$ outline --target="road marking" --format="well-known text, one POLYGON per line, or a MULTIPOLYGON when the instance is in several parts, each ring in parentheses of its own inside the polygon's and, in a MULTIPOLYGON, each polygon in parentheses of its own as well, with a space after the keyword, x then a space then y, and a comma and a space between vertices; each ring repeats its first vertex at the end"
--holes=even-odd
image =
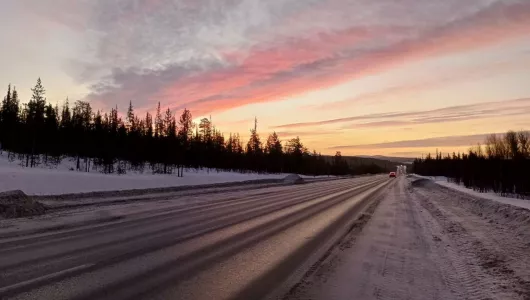
POLYGON ((3 287, 0 288, 0 294, 2 294, 10 291, 16 289, 26 286, 44 281, 70 273, 89 268, 95 265, 96 264, 85 264, 83 265, 82 265, 67 269, 46 275, 32 279, 24 281, 11 285, 3 287))

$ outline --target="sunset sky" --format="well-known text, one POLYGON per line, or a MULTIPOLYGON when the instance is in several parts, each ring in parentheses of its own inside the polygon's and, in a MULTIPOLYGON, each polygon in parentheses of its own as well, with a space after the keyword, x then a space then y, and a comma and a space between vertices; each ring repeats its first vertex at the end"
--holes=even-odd
POLYGON ((138 112, 154 111, 158 102, 179 114, 183 108, 190 108, 195 118, 211 115, 216 126, 226 134, 237 131, 246 138, 256 116, 259 122, 258 129, 264 139, 269 132, 276 131, 283 140, 299 135, 307 147, 326 154, 342 151, 343 155, 368 155, 417 156, 434 151, 464 151, 484 138, 484 134, 530 128, 530 0, 194 0, 2 0, 0 12, 0 66, 0 86, 15 85, 23 101, 29 100, 31 89, 39 75, 47 91, 48 101, 61 104, 65 99, 91 101, 94 108, 106 110, 116 105, 124 112, 131 99, 138 112))

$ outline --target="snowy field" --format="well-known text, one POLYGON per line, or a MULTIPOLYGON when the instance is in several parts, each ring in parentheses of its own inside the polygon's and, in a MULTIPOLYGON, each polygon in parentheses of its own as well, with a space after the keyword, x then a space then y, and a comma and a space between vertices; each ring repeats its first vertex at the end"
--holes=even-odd
POLYGON ((465 187, 466 186, 455 184, 457 183, 448 182, 447 178, 442 176, 430 177, 423 176, 417 175, 413 175, 420 178, 432 179, 436 183, 442 186, 465 193, 469 195, 490 200, 523 208, 530 210, 530 200, 519 199, 515 198, 505 197, 499 195, 492 192, 485 193, 481 193, 465 187))
POLYGON ((45 167, 27 168, 21 166, 19 161, 10 162, 7 158, 7 154, 3 152, 0 156, 0 192, 11 190, 21 190, 29 195, 50 195, 91 192, 155 188, 222 183, 266 179, 283 179, 287 174, 258 174, 250 173, 246 174, 229 172, 221 172, 202 170, 185 170, 183 178, 175 175, 154 175, 147 171, 142 174, 130 172, 124 175, 109 175, 93 171, 89 173, 75 171, 71 171, 76 163, 65 158, 56 168, 45 167))

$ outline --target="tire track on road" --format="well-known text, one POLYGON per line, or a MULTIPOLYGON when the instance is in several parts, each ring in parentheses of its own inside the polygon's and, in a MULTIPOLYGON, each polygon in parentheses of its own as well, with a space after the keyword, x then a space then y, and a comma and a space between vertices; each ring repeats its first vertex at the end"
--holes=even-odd
MULTIPOLYGON (((146 255, 206 235, 212 234, 217 231, 250 221, 255 218, 259 218, 270 214, 274 214, 290 208, 295 210, 292 214, 257 227, 247 233, 261 238, 251 239, 243 232, 236 237, 246 239, 247 243, 232 249, 241 250, 260 241, 260 239, 269 237, 289 227, 343 202, 365 189, 370 188, 385 180, 380 178, 363 181, 348 181, 334 184, 325 189, 321 186, 302 188, 302 192, 312 192, 312 194, 295 197, 295 204, 291 196, 301 192, 286 191, 286 194, 271 198, 278 202, 267 203, 254 209, 255 215, 249 214, 248 210, 242 212, 237 216, 246 218, 236 220, 230 223, 223 223, 223 221, 217 226, 210 228, 205 227, 202 231, 189 231, 187 236, 176 237, 175 235, 164 235, 144 241, 143 246, 139 244, 136 248, 127 246, 122 243, 116 243, 116 254, 120 248, 127 247, 127 253, 119 255, 111 255, 105 259, 98 259, 98 255, 91 257, 84 248, 79 254, 83 259, 73 261, 69 264, 61 265, 61 269, 84 262, 88 262, 92 259, 97 259, 94 265, 75 274, 68 274, 66 278, 59 277, 24 288, 34 288, 58 282, 72 276, 80 276, 89 272, 96 272, 109 266, 123 263, 133 258, 146 255), (347 186, 351 186, 352 183, 358 184, 355 188, 348 189, 344 192, 340 192, 331 199, 325 200, 314 200, 321 197, 342 191, 347 186), (297 210, 297 206, 305 203, 309 203, 306 208, 297 210), (263 207, 269 207, 268 211, 263 211, 263 207), (282 197, 291 199, 281 199, 282 197)), ((220 253, 215 256, 219 259, 230 255, 219 252, 219 247, 237 242, 233 240, 221 241, 214 246, 206 248, 205 252, 197 252, 196 255, 185 259, 199 261, 202 256, 213 253, 220 253)), ((169 263, 174 266, 184 264, 187 260, 179 260, 169 263)), ((13 296, 22 289, 15 289, 7 293, 13 296)), ((254 203, 261 200, 257 199, 246 204, 254 203)), ((12 266, 14 271, 23 264, 18 266, 12 266)), ((227 220, 235 216, 225 216, 227 220)), ((47 260, 51 257, 44 257, 43 260, 47 260)), ((104 252, 110 250, 105 247, 104 252)), ((219 220, 210 220, 214 223, 219 220)))

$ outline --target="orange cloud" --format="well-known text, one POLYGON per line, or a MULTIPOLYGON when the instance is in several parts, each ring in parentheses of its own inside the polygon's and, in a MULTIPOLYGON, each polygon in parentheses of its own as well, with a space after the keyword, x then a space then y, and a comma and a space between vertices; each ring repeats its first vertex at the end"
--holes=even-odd
POLYGON ((483 143, 486 138, 489 134, 478 134, 476 135, 450 136, 413 140, 407 140, 372 144, 350 145, 345 145, 329 147, 328 149, 334 150, 359 149, 372 149, 377 148, 382 149, 405 148, 414 148, 437 147, 467 147, 477 145, 477 143, 483 143))
POLYGON ((340 132, 334 131, 279 131, 281 132, 276 132, 279 137, 284 138, 290 138, 299 136, 300 137, 311 136, 309 137, 324 135, 335 135, 340 134, 340 132))
POLYGON ((349 123, 341 128, 345 129, 373 127, 389 127, 435 123, 463 121, 474 119, 483 119, 498 116, 511 116, 524 115, 530 113, 530 98, 518 99, 467 105, 454 106, 431 110, 423 111, 394 112, 388 113, 381 113, 364 115, 342 118, 310 122, 286 124, 273 127, 274 128, 288 129, 305 127, 309 127, 347 123, 349 123))
POLYGON ((482 65, 479 67, 471 69, 458 70, 449 74, 443 74, 429 80, 418 81, 413 83, 393 86, 381 89, 376 91, 364 93, 354 97, 343 100, 315 105, 309 105, 305 107, 312 110, 331 109, 343 109, 353 104, 382 101, 380 100, 389 97, 396 99, 405 96, 412 96, 420 92, 432 88, 436 88, 446 86, 450 84, 484 77, 493 74, 498 74, 507 71, 522 69, 526 70, 529 59, 522 61, 518 60, 514 60, 498 62, 494 62, 486 66, 482 65))

